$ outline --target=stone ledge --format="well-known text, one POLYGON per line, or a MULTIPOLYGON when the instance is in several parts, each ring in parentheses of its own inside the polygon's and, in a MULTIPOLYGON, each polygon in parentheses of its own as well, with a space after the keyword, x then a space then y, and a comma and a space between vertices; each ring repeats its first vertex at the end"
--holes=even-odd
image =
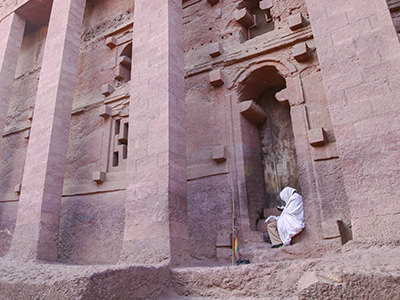
POLYGON ((189 166, 187 169, 187 181, 191 181, 208 177, 227 174, 229 173, 228 169, 227 164, 216 164, 212 161, 209 163, 201 164, 189 166))
POLYGON ((285 32, 281 34, 277 33, 274 38, 265 42, 260 42, 263 44, 252 47, 252 44, 256 38, 250 40, 240 45, 239 46, 239 50, 230 51, 230 49, 224 49, 224 53, 216 58, 212 59, 213 60, 208 59, 202 63, 192 66, 185 66, 185 78, 193 76, 205 72, 210 71, 214 65, 219 65, 228 66, 259 56, 267 54, 276 50, 290 46, 300 42, 304 42, 313 38, 311 27, 308 26, 295 32, 285 32))

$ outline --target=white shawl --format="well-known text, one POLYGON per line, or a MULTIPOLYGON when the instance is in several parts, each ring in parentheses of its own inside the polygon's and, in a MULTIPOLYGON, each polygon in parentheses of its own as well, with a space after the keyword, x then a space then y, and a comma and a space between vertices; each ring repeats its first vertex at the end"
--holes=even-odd
MULTIPOLYGON (((280 192, 280 197, 286 204, 280 216, 279 217, 271 216, 277 220, 277 227, 280 238, 285 246, 289 245, 293 236, 294 236, 303 230, 305 226, 304 217, 304 212, 303 205, 302 196, 297 193, 296 194, 296 190, 290 187, 286 187, 280 192)), ((267 222, 271 217, 270 217, 265 221, 267 222)))

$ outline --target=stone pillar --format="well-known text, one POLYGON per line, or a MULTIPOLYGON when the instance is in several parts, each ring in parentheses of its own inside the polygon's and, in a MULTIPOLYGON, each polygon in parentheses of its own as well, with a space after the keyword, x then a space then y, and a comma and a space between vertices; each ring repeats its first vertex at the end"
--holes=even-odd
POLYGON ((335 132, 339 154, 343 166, 344 182, 349 202, 354 238, 358 239, 372 237, 400 238, 400 203, 399 199, 400 189, 400 145, 400 107, 399 103, 400 93, 400 47, 398 38, 385 0, 372 0, 368 1, 358 0, 306 0, 310 16, 330 112, 335 132))
POLYGON ((0 44, 0 141, 3 133, 8 107, 9 100, 12 95, 12 90, 15 76, 19 53, 25 28, 25 21, 15 13, 12 13, 4 19, 0 21, 0 37, 1 35, 0 44))
POLYGON ((50 18, 35 106, 34 114, 23 176, 22 185, 15 231, 10 252, 11 256, 25 259, 36 259, 52 261, 57 260, 57 253, 60 209, 66 157, 68 142, 72 104, 77 68, 82 22, 86 0, 54 0, 50 18))
POLYGON ((121 262, 144 264, 170 263, 176 264, 186 259, 189 253, 189 247, 187 223, 186 182, 186 147, 184 83, 182 0, 137 0, 135 4, 134 29, 133 36, 132 78, 129 125, 125 230, 121 258, 121 262))

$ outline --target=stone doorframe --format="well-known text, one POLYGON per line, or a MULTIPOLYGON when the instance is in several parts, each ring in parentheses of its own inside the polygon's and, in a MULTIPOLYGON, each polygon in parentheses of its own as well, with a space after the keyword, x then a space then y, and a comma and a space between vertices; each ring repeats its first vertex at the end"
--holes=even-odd
POLYGON ((239 99, 239 90, 241 86, 245 81, 254 71, 267 67, 274 67, 286 82, 286 88, 276 94, 276 99, 280 102, 287 102, 289 105, 295 143, 299 178, 300 185, 304 199, 305 213, 308 228, 312 228, 314 230, 308 230, 298 239, 316 240, 320 239, 321 217, 321 204, 319 199, 314 176, 311 152, 309 147, 307 135, 309 127, 308 120, 306 114, 305 103, 302 85, 298 69, 286 59, 281 57, 263 57, 263 58, 239 69, 233 76, 228 88, 231 92, 227 97, 230 104, 232 121, 231 137, 232 147, 232 160, 230 160, 230 172, 232 175, 233 200, 236 204, 236 213, 237 223, 240 228, 240 235, 245 245, 258 239, 250 228, 250 219, 249 215, 245 173, 245 155, 243 147, 243 142, 244 138, 241 126, 244 117, 241 113, 241 105, 243 100, 239 99), (307 218, 307 216, 312 216, 312 218, 307 218))

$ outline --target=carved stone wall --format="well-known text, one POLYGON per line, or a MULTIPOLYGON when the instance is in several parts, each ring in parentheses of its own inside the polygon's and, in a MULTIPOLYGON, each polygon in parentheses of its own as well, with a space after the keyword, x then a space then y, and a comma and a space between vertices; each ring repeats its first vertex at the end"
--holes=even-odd
MULTIPOLYGON (((186 126, 170 127, 182 136, 186 129, 186 141, 175 138, 181 150, 186 142, 186 153, 179 151, 181 156, 186 154, 187 219, 192 256, 198 258, 231 260, 230 235, 233 221, 238 226, 241 246, 266 246, 257 231, 257 222, 266 217, 264 211, 280 202, 276 197, 286 184, 297 188, 304 198, 306 228, 293 243, 310 243, 331 238, 343 243, 352 237, 352 226, 357 225, 359 236, 371 236, 381 231, 366 221, 376 210, 381 228, 390 223, 386 220, 392 209, 396 219, 398 207, 388 200, 380 211, 376 208, 378 200, 397 193, 387 193, 388 187, 394 188, 398 177, 398 168, 392 165, 396 158, 396 97, 397 46, 392 39, 395 34, 392 24, 385 23, 385 29, 378 27, 373 12, 379 7, 380 17, 390 14, 398 32, 398 1, 374 0, 373 4, 363 7, 362 14, 358 16, 358 6, 328 4, 338 14, 331 16, 315 0, 182 0, 184 27, 186 126), (390 169, 390 176, 381 176, 382 169, 369 160, 367 148, 373 145, 373 157, 381 161, 380 150, 390 158, 382 160, 385 167, 390 169), (350 33, 358 36, 367 24, 372 31, 356 41, 357 49, 346 39, 350 33), (368 65, 368 69, 358 73, 358 57, 365 63, 381 59, 380 66, 368 65), (390 49, 380 48, 380 32, 390 37, 390 49), (360 96, 369 99, 368 106, 356 101, 360 96), (361 185, 365 197, 351 191, 361 185), (372 52, 366 50, 373 42, 375 45, 372 52), (387 92, 384 100, 379 93, 381 90, 387 92), (379 138, 380 148, 372 142, 379 138), (375 88, 369 88, 369 77, 375 88), (350 47, 341 47, 341 41, 350 47)), ((135 0, 87 0, 75 87, 60 216, 60 237, 58 242, 58 261, 77 264, 106 264, 119 262, 127 222, 125 206, 127 197, 132 200, 135 198, 126 192, 128 158, 131 158, 130 169, 140 168, 135 165, 135 151, 128 152, 128 147, 144 154, 160 150, 141 142, 138 133, 163 127, 152 119, 169 110, 143 100, 150 93, 154 99, 159 100, 156 90, 147 91, 145 96, 135 91, 136 98, 131 98, 132 78, 148 77, 147 83, 168 79, 168 85, 174 86, 174 72, 164 78, 154 74, 142 74, 142 69, 132 67, 136 37, 133 37, 135 0), (128 127, 130 109, 135 109, 135 128, 128 127), (136 132, 135 145, 129 143, 128 132, 136 132), (139 121, 146 111, 146 120, 139 121)), ((3 20, 15 10, 27 23, 19 57, 0 149, 0 256, 9 251, 19 203, 27 147, 29 138, 52 1, 0 1, 0 19, 3 20)), ((158 201, 144 201, 141 208, 152 220, 157 220, 152 208, 158 201)), ((158 57, 151 57, 156 51, 142 51, 146 54, 146 70, 160 62, 158 57)), ((170 142, 170 131, 165 130, 157 141, 170 142)), ((178 232, 183 205, 173 229, 184 237, 186 232, 178 232)), ((158 48, 155 36, 139 37, 158 48)), ((184 109, 180 108, 170 118, 181 119, 184 109)), ((137 238, 133 229, 137 224, 130 223, 132 241, 137 238)), ((149 167, 145 162, 140 165, 142 171, 149 167)), ((134 204, 130 215, 135 215, 134 204)), ((173 208, 165 206, 164 212, 173 208)))

